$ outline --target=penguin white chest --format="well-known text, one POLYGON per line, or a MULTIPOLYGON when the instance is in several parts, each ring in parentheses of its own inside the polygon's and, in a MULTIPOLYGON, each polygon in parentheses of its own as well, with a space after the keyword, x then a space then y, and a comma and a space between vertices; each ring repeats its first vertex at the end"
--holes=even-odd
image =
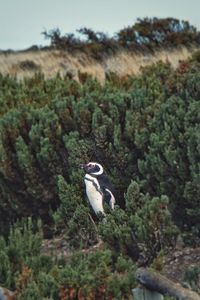
POLYGON ((100 211, 103 215, 104 214, 103 203, 103 196, 97 179, 93 177, 88 174, 86 174, 84 179, 86 188, 86 193, 89 201, 95 213, 98 214, 100 211))

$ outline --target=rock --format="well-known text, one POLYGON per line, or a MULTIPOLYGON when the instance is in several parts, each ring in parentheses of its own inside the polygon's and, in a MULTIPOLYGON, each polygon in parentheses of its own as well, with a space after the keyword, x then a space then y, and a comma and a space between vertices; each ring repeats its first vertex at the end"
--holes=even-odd
POLYGON ((16 298, 16 293, 9 290, 5 288, 1 287, 0 288, 0 300, 15 300, 16 298))

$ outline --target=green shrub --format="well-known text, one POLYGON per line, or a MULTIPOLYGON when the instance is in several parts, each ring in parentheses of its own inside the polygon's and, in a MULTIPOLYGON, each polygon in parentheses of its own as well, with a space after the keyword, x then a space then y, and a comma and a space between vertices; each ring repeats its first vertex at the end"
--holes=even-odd
MULTIPOLYGON (((32 78, 19 83, 13 78, 0 76, 0 85, 1 89, 0 100, 2 104, 0 128, 0 229, 4 234, 9 225, 18 218, 30 216, 41 217, 44 223, 52 223, 51 212, 57 209, 61 200, 57 183, 58 176, 62 176, 67 184, 63 188, 69 190, 65 197, 71 197, 71 203, 78 197, 78 205, 83 203, 84 194, 83 173, 78 169, 78 165, 91 160, 101 162, 117 189, 117 202, 121 208, 125 207, 124 195, 132 178, 141 183, 144 194, 149 194, 151 198, 167 195, 169 202, 169 209, 176 224, 180 227, 199 234, 199 183, 199 90, 199 65, 188 61, 187 68, 174 70, 168 64, 160 63, 144 69, 139 76, 133 76, 128 79, 128 85, 125 83, 118 86, 109 79, 103 86, 91 78, 87 78, 83 86, 68 78, 61 79, 59 75, 53 79, 45 80, 43 74, 37 74, 32 78)), ((64 209, 64 203, 59 209, 64 209)))
POLYGON ((182 279, 183 279, 184 284, 185 284, 190 288, 198 293, 200 292, 200 268, 197 266, 191 266, 186 270, 184 275, 182 279))
POLYGON ((10 230, 10 232, 7 243, 3 237, 1 237, 0 242, 1 246, 0 257, 0 273, 1 283, 7 287, 12 289, 15 285, 15 281, 16 277, 22 270, 25 265, 31 265, 32 257, 39 255, 41 249, 42 237, 41 226, 41 222, 38 222, 37 226, 34 225, 31 219, 28 219, 16 224, 10 230), (37 233, 34 234, 34 227, 37 227, 37 233))
POLYGON ((178 233, 178 229, 174 224, 170 213, 168 209, 169 200, 166 196, 156 197, 152 197, 148 194, 143 194, 140 190, 138 183, 132 181, 128 188, 127 192, 125 195, 126 204, 125 211, 118 208, 110 215, 107 218, 107 222, 100 225, 100 232, 103 239, 112 250, 115 255, 122 253, 131 257, 135 260, 142 259, 144 264, 151 262, 162 249, 166 250, 175 244, 178 233))
POLYGON ((131 293, 131 289, 135 286, 135 281, 133 277, 133 273, 135 269, 134 263, 121 255, 113 260, 113 255, 111 251, 106 249, 91 251, 81 251, 72 253, 65 259, 56 257, 54 252, 50 256, 41 252, 41 225, 37 228, 29 219, 15 225, 11 231, 7 241, 1 236, 0 241, 1 248, 0 255, 0 284, 15 291, 19 300, 30 299, 59 299, 65 296, 75 300, 78 297, 91 297, 94 299, 106 299, 110 297, 115 298, 123 297, 123 299, 127 299, 131 293))
POLYGON ((133 283, 131 275, 136 260, 145 264, 151 263, 162 249, 164 252, 174 245, 178 233, 177 224, 183 237, 190 236, 190 241, 193 245, 199 234, 199 137, 199 86, 200 80, 198 64, 190 62, 183 68, 179 66, 177 70, 172 70, 169 64, 160 63, 144 69, 140 75, 129 77, 128 83, 116 84, 109 79, 103 87, 89 77, 82 86, 68 78, 61 79, 59 76, 47 81, 40 73, 19 83, 12 78, 0 76, 1 93, 0 98, 2 105, 0 124, 0 229, 5 237, 0 239, 0 283, 12 289, 17 289, 21 298, 31 297, 55 299, 72 295, 99 299, 112 297, 116 299, 128 297, 133 283), (96 221, 92 211, 86 202, 83 171, 79 169, 79 164, 90 161, 101 162, 116 189, 117 208, 112 212, 108 211, 105 224, 96 221), (42 232, 34 233, 38 217, 42 218, 43 223, 47 226, 55 222, 56 232, 63 233, 69 250, 73 249, 76 255, 61 258, 48 256, 41 252, 42 232), (93 253, 89 248, 102 238, 106 248, 93 253), (21 219, 30 215, 35 222, 25 221, 14 226, 6 236, 10 226, 17 219, 21 219), (99 283, 98 289, 95 282, 99 283))

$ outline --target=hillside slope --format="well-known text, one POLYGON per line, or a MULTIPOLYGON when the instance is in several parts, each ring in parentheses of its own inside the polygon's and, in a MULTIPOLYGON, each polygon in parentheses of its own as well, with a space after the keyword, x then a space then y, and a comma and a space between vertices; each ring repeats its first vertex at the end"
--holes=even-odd
POLYGON ((137 74, 140 72, 140 68, 149 65, 158 61, 169 61, 173 67, 176 67, 180 60, 185 60, 197 49, 196 47, 190 48, 182 47, 174 50, 163 50, 155 51, 154 54, 146 53, 147 54, 132 53, 125 50, 121 51, 114 55, 106 58, 101 61, 98 61, 80 52, 76 52, 75 54, 59 50, 46 50, 11 52, 12 53, 4 52, 0 53, 0 72, 4 75, 8 74, 15 76, 19 79, 29 76, 32 76, 35 72, 40 71, 44 74, 45 78, 50 78, 59 73, 63 76, 70 74, 75 80, 79 80, 79 73, 86 73, 98 79, 102 83, 105 81, 106 73, 113 72, 120 76, 124 76, 132 74, 137 74))

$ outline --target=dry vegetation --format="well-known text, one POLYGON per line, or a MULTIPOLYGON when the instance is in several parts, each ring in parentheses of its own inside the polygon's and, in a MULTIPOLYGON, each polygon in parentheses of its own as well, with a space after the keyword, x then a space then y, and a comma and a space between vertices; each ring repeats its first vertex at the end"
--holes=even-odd
POLYGON ((33 76, 36 72, 40 71, 44 74, 45 78, 53 78, 58 72, 63 77, 66 75, 70 75, 73 79, 78 80, 80 75, 86 73, 97 79, 102 83, 105 82, 106 74, 113 73, 123 77, 127 75, 137 74, 140 72, 141 68, 156 62, 161 61, 165 62, 168 61, 175 69, 180 61, 188 59, 195 50, 197 50, 197 47, 188 48, 182 47, 178 49, 168 50, 158 50, 154 53, 148 53, 144 54, 140 53, 135 53, 125 50, 119 52, 100 61, 98 61, 84 53, 78 52, 74 54, 63 50, 58 50, 54 49, 50 50, 44 50, 20 52, 2 53, 0 55, 0 73, 7 76, 7 74, 15 76, 19 79, 29 76, 33 76))

